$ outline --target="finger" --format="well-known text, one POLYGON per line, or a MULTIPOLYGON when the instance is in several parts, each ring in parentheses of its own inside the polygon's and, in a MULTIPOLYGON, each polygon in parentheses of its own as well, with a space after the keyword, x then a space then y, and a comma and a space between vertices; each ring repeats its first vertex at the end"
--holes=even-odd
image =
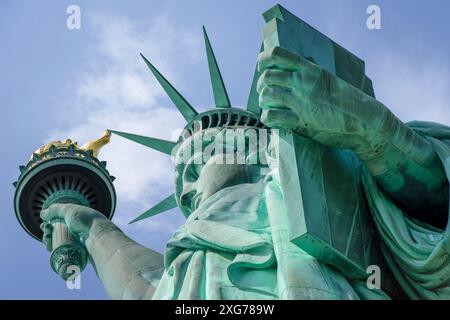
POLYGON ((55 205, 51 205, 49 208, 42 210, 41 209, 40 215, 41 219, 45 222, 49 222, 59 217, 58 214, 58 212, 60 211, 56 210, 56 204, 53 204, 55 205))
POLYGON ((49 233, 51 234, 53 230, 53 226, 51 224, 44 222, 40 224, 40 226, 41 230, 45 233, 49 233))
POLYGON ((304 59, 296 54, 289 51, 283 48, 276 46, 278 47, 273 47, 260 53, 258 57, 258 71, 262 72, 264 70, 269 68, 271 69, 275 68, 284 70, 289 71, 296 71, 300 69, 304 63, 304 59))
POLYGON ((46 209, 41 211, 40 216, 42 220, 46 222, 50 222, 58 219, 65 220, 65 218, 72 209, 73 205, 71 204, 55 203, 46 209))
POLYGON ((49 234, 44 234, 42 241, 47 250, 50 252, 53 250, 52 243, 52 237, 51 233, 49 234))
POLYGON ((293 95, 292 91, 284 88, 273 86, 266 86, 262 88, 262 89, 259 95, 259 104, 260 108, 265 109, 291 109, 295 108, 298 103, 297 101, 298 99, 293 95))
POLYGON ((267 126, 273 128, 281 128, 294 129, 297 127, 299 120, 298 115, 292 111, 287 109, 271 109, 269 110, 263 110, 261 117, 261 121, 267 126))
POLYGON ((40 227, 43 232, 43 234, 42 241, 47 250, 51 252, 52 250, 52 236, 53 228, 51 224, 44 222, 40 224, 40 227))
POLYGON ((258 80, 257 85, 257 93, 261 92, 261 91, 264 86, 273 85, 286 88, 292 88, 294 83, 293 82, 293 77, 292 72, 274 69, 266 69, 261 75, 258 80))

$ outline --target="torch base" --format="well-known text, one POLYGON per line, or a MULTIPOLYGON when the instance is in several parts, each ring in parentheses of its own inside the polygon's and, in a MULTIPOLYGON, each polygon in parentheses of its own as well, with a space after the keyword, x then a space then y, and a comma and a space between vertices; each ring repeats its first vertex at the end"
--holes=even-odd
POLYGON ((69 277, 75 277, 81 273, 87 265, 88 259, 88 255, 85 248, 80 242, 75 235, 72 234, 66 225, 63 222, 57 221, 52 223, 53 228, 52 241, 53 250, 50 259, 50 263, 53 270, 65 280, 69 279, 69 277))

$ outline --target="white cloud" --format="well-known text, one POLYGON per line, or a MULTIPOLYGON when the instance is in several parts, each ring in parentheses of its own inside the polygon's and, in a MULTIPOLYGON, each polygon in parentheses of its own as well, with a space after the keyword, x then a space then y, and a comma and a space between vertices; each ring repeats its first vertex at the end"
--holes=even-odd
MULTIPOLYGON (((140 51, 176 86, 182 86, 184 80, 181 73, 174 66, 180 64, 195 63, 201 50, 200 32, 191 32, 178 26, 167 16, 156 18, 147 27, 133 23, 123 16, 93 16, 90 30, 96 30, 92 35, 96 43, 91 52, 91 57, 84 69, 79 71, 79 78, 69 90, 75 93, 75 98, 71 97, 59 102, 61 110, 70 110, 70 128, 61 127, 52 132, 47 140, 61 140, 69 137, 82 143, 99 137, 106 128, 129 132, 166 139, 173 139, 173 132, 184 126, 185 122, 173 105, 163 106, 167 101, 165 94, 139 56, 140 51)), ((181 214, 173 213, 135 224, 130 227, 126 225, 132 218, 173 192, 173 164, 169 157, 114 135, 112 141, 101 151, 100 158, 107 161, 110 172, 117 177, 115 184, 119 200, 119 205, 114 221, 126 231, 130 231, 146 242, 157 242, 154 247, 162 248, 164 242, 181 222, 181 214)), ((60 117, 67 117, 67 114, 61 114, 60 117)))

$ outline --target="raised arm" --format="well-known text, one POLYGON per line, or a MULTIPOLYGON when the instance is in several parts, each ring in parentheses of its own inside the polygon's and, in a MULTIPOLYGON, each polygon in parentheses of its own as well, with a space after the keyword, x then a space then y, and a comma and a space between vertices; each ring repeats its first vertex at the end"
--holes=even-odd
MULTIPOLYGON (((142 246, 129 238, 114 224, 97 211, 87 207, 73 204, 54 204, 41 212, 41 216, 46 223, 55 219, 63 219, 70 230, 80 238, 85 245, 98 276, 111 298, 116 299, 151 299, 163 272, 163 256, 159 253, 142 246)), ((51 224, 45 223, 42 226, 44 232, 43 242, 51 249, 51 224)))
POLYGON ((380 102, 353 86, 329 73, 318 66, 282 48, 275 47, 267 51, 262 52, 259 57, 259 69, 262 73, 258 83, 260 106, 263 110, 262 120, 267 126, 293 129, 300 134, 331 147, 351 149, 365 164, 388 195, 411 213, 427 211, 430 220, 439 219, 441 212, 445 218, 448 198, 447 182, 443 168, 431 144, 404 124, 380 102))

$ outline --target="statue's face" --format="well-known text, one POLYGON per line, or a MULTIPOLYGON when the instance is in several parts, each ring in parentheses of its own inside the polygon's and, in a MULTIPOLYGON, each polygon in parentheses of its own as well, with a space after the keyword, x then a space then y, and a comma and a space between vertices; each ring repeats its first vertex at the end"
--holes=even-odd
POLYGON ((182 192, 180 196, 180 204, 186 207, 190 208, 191 212, 198 208, 202 202, 209 198, 213 194, 225 188, 236 185, 246 183, 253 183, 258 181, 262 178, 259 165, 237 164, 223 164, 221 160, 221 156, 213 156, 204 165, 192 164, 187 164, 183 180, 183 185, 182 192))
POLYGON ((198 208, 204 201, 217 192, 225 188, 240 184, 257 182, 264 178, 261 169, 266 166, 259 164, 249 164, 227 163, 224 159, 228 156, 234 157, 236 153, 234 149, 227 151, 225 146, 223 153, 211 156, 207 161, 196 161, 196 159, 202 155, 195 153, 177 174, 181 175, 178 180, 182 182, 179 198, 179 204, 187 211, 191 212, 198 208))

